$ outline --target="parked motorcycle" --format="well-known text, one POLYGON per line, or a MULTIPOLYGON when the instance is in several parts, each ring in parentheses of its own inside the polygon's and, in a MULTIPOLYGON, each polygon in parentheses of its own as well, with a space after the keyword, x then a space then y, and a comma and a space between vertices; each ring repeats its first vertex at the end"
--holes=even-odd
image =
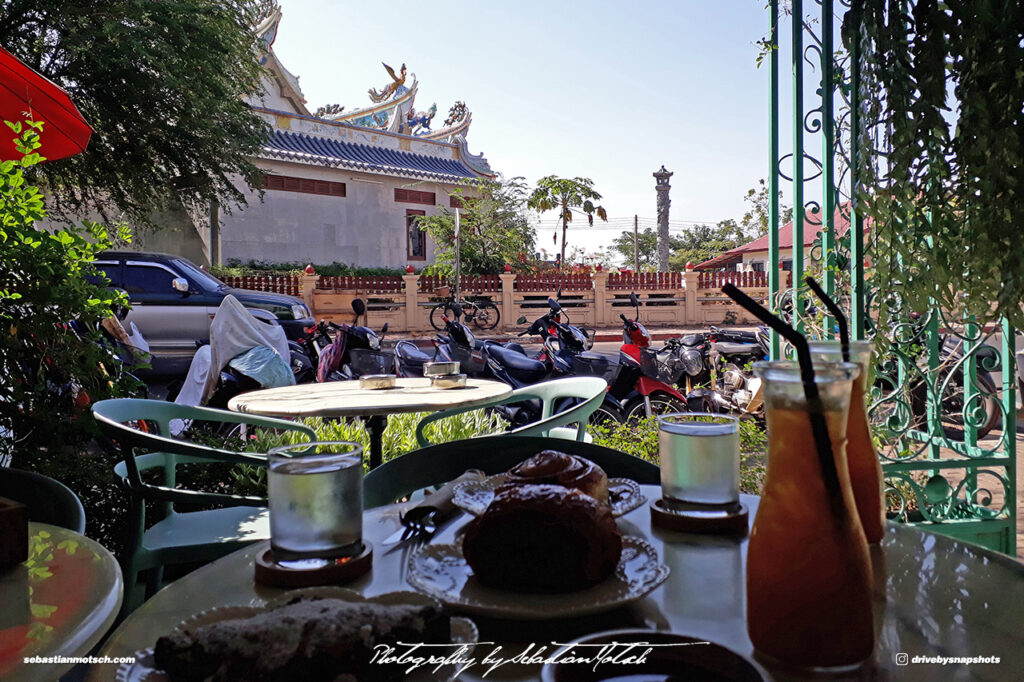
POLYGON ((320 350, 316 376, 318 382, 349 380, 371 374, 396 374, 395 356, 393 352, 381 351, 381 343, 388 327, 386 322, 382 327, 380 336, 369 327, 358 325, 359 317, 366 312, 365 302, 357 297, 352 303, 354 316, 353 323, 339 325, 330 323, 316 332, 312 343, 318 347, 327 329, 334 331, 335 335, 329 346, 320 350))
POLYGON ((769 354, 769 338, 767 328, 763 327, 754 332, 738 330, 725 330, 712 326, 709 333, 691 334, 670 339, 657 354, 660 375, 663 380, 683 387, 691 410, 699 412, 733 412, 763 417, 763 400, 760 393, 761 381, 751 373, 751 363, 767 358, 769 354))

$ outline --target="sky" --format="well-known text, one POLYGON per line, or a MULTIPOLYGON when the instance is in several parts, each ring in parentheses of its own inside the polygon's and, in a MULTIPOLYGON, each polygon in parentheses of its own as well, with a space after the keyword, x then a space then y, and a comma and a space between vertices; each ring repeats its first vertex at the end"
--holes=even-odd
MULTIPOLYGON (((675 229, 686 223, 738 219, 745 211, 744 193, 768 173, 768 72, 756 67, 757 40, 767 32, 768 17, 763 0, 640 0, 611 2, 603 0, 516 0, 362 3, 333 0, 279 0, 283 16, 274 49, 285 67, 298 76, 310 111, 332 102, 353 109, 371 104, 366 90, 383 87, 390 79, 380 62, 398 69, 403 62, 418 79, 417 111, 437 103, 436 129, 455 100, 464 100, 474 117, 468 136, 470 152, 485 154, 492 168, 508 177, 523 176, 531 185, 545 175, 592 178, 610 222, 596 230, 571 226, 568 243, 594 250, 605 246, 639 215, 641 228, 655 225, 656 207, 653 172, 663 165, 673 172, 670 217, 675 229)), ((553 252, 553 229, 540 229, 537 245, 553 252)), ((555 225, 551 212, 542 217, 541 225, 555 225)))

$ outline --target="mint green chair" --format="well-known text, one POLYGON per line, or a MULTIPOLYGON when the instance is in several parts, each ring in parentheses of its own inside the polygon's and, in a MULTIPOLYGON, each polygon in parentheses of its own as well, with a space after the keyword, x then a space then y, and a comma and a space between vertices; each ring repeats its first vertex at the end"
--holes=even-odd
POLYGON ((61 482, 41 474, 29 471, 0 467, 0 496, 22 503, 27 507, 29 521, 56 525, 84 535, 86 522, 84 507, 76 494, 61 482))
MULTIPOLYGON (((582 441, 587 439, 586 429, 589 418, 603 402, 608 384, 602 377, 568 377, 544 382, 514 390, 510 395, 485 407, 540 400, 542 404, 540 420, 506 432, 503 436, 537 436, 582 441), (562 399, 576 399, 580 401, 556 414, 555 408, 562 399), (576 428, 566 427, 570 424, 577 424, 576 428)), ((433 413, 421 420, 416 429, 416 439, 421 448, 431 445, 424 435, 424 428, 429 424, 444 418, 481 408, 481 405, 469 408, 454 408, 433 413)))
POLYGON ((93 404, 92 411, 101 431, 115 446, 122 460, 113 469, 130 500, 129 538, 121 561, 125 584, 124 616, 137 606, 139 573, 147 571, 145 598, 161 587, 164 565, 212 561, 249 544, 269 538, 269 515, 266 498, 189 490, 176 487, 176 467, 184 464, 241 463, 266 466, 265 454, 234 452, 171 437, 171 422, 176 420, 247 425, 302 433, 309 441, 316 440, 315 432, 304 425, 282 420, 201 407, 190 407, 162 401, 137 399, 112 399, 93 404), (146 502, 160 502, 164 517, 147 529, 146 502), (218 507, 199 511, 180 511, 176 505, 218 507), (152 484, 142 472, 155 471, 161 480, 152 484))

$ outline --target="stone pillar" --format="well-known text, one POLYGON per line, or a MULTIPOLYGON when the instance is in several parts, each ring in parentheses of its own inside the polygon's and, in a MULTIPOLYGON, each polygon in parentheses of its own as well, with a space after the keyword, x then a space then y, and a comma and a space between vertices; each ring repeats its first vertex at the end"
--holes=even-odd
POLYGON ((405 295, 405 331, 419 331, 420 319, 418 304, 418 284, 419 276, 415 274, 407 274, 403 276, 405 295))
POLYGON ((501 282, 501 329, 506 330, 515 328, 514 307, 514 284, 516 279, 516 275, 510 272, 506 272, 499 275, 501 282))
POLYGON ((317 318, 317 312, 315 309, 315 298, 314 293, 319 276, 315 272, 312 265, 306 267, 302 277, 301 285, 302 289, 302 297, 305 303, 310 310, 313 317, 317 318))
POLYGON ((606 318, 607 312, 607 284, 609 273, 602 271, 596 271, 591 274, 593 284, 595 313, 594 324, 599 327, 608 323, 606 318))
POLYGON ((687 269, 683 274, 683 278, 685 290, 685 304, 686 324, 703 324, 703 319, 700 313, 700 303, 698 299, 699 273, 691 269, 687 269))
POLYGON ((668 180, 674 173, 667 171, 663 165, 660 170, 653 174, 656 180, 658 233, 658 272, 669 272, 669 256, 670 256, 668 227, 670 200, 669 195, 670 187, 668 180))

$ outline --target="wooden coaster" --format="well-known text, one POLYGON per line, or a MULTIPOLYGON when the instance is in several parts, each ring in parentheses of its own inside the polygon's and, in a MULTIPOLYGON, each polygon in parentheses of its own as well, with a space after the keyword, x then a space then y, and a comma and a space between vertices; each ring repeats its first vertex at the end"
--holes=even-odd
POLYGON ((652 525, 663 529, 686 533, 707 534, 746 535, 748 531, 748 510, 741 502, 731 506, 701 505, 687 505, 683 507, 669 506, 660 498, 650 503, 652 525))
POLYGON ((371 543, 364 540, 362 552, 355 556, 332 559, 310 559, 281 562, 274 560, 270 547, 258 554, 255 560, 255 581, 260 584, 288 588, 295 588, 332 585, 347 583, 366 574, 372 567, 373 549, 371 543))

